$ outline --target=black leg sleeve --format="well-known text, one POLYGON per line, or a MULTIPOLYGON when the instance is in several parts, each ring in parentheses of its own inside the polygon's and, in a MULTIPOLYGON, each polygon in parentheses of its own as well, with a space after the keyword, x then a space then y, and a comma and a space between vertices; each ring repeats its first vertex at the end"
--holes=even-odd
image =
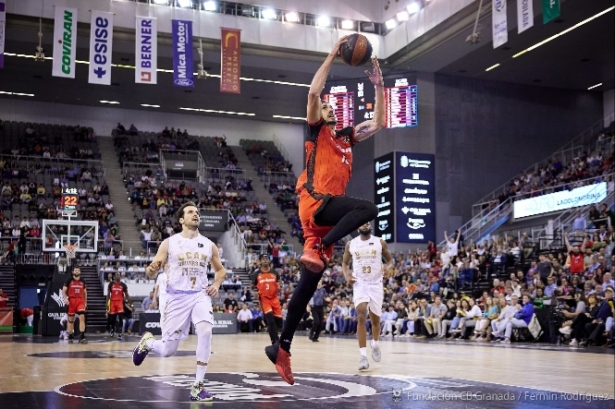
POLYGON ((265 314, 265 319, 267 326, 268 331, 272 344, 276 343, 279 340, 278 336, 277 327, 275 318, 272 312, 268 312, 270 313, 265 314))
POLYGON ((319 211, 314 217, 314 221, 321 226, 334 226, 332 230, 322 239, 322 243, 327 247, 334 244, 342 238, 356 230, 363 224, 372 220, 378 215, 378 208, 370 201, 342 196, 336 196, 330 198, 324 208, 319 211))

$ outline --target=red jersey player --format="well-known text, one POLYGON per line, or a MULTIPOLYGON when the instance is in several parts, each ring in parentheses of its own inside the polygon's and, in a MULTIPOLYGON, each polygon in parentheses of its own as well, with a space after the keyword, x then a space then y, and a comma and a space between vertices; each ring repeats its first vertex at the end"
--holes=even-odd
POLYGON ((278 327, 282 327, 282 311, 279 300, 278 295, 279 286, 278 285, 279 276, 276 272, 271 270, 270 260, 268 256, 264 254, 261 258, 260 268, 256 272, 253 283, 257 287, 261 306, 268 329, 272 344, 278 343, 278 327))
POLYGON ((85 336, 85 313, 87 306, 87 291, 85 282, 80 279, 81 272, 79 267, 74 267, 72 273, 72 277, 67 280, 62 289, 63 296, 68 306, 68 324, 69 342, 72 343, 74 338, 74 328, 75 314, 79 314, 79 328, 81 335, 79 342, 83 344, 87 343, 87 340, 85 336))
POLYGON ((118 340, 122 340, 122 327, 124 311, 124 303, 125 297, 128 302, 130 302, 130 298, 127 290, 127 286, 122 282, 120 280, 120 274, 118 273, 114 276, 114 281, 109 283, 107 294, 108 316, 108 324, 107 326, 109 331, 110 337, 114 336, 115 327, 117 322, 118 328, 118 340), (118 318, 119 316, 119 320, 115 320, 118 318))

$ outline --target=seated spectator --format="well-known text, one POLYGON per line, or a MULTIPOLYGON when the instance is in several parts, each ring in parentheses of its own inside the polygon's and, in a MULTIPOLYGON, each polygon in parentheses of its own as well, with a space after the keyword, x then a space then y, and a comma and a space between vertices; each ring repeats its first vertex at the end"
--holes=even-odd
POLYGON ((492 320, 497 319, 500 311, 500 307, 495 303, 492 297, 487 297, 485 301, 484 311, 480 320, 476 324, 474 331, 475 335, 473 339, 475 341, 490 341, 491 335, 491 326, 490 324, 492 320))
POLYGON ((253 319, 252 312, 248 309, 247 304, 243 303, 241 310, 237 314, 237 328, 238 332, 253 332, 253 327, 252 323, 253 319))
MULTIPOLYGON (((506 320, 506 323, 504 331, 504 343, 510 343, 510 340, 513 328, 527 328, 534 314, 534 310, 533 305, 528 295, 523 295, 523 307, 517 303, 517 299, 514 295, 514 300, 512 303, 517 311, 512 318, 506 320)), ((497 337, 502 337, 502 331, 492 334, 497 337)))

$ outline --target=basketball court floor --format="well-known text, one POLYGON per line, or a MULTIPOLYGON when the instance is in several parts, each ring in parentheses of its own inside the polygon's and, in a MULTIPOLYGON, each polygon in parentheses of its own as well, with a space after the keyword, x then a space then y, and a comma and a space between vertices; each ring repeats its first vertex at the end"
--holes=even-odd
POLYGON ((237 335, 214 335, 212 356, 207 376, 208 390, 216 399, 205 404, 187 400, 190 383, 194 380, 196 338, 192 336, 184 342, 176 356, 164 359, 151 353, 140 367, 134 367, 130 352, 139 338, 131 335, 121 341, 101 336, 91 336, 87 345, 28 335, 0 336, 0 409, 67 408, 188 408, 193 409, 209 407, 259 409, 310 408, 427 408, 496 409, 513 408, 546 409, 551 408, 574 409, 584 407, 611 409, 615 407, 615 356, 612 349, 594 348, 580 350, 541 344, 504 345, 406 340, 381 340, 382 358, 381 363, 370 362, 370 370, 359 373, 357 369, 359 358, 355 337, 323 337, 319 343, 312 343, 305 335, 297 334, 291 351, 296 384, 292 387, 281 380, 262 351, 268 340, 267 334, 241 334, 237 335))

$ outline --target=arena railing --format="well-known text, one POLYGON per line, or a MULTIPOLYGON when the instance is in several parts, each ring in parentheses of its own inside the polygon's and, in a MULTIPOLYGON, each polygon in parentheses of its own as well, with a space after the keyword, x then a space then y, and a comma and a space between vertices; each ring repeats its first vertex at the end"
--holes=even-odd
POLYGON ((151 163, 129 162, 124 162, 122 165, 122 174, 125 178, 130 173, 134 173, 140 176, 144 174, 148 170, 152 170, 153 176, 159 181, 165 179, 163 169, 161 163, 151 163), (161 174, 163 178, 160 178, 156 175, 161 174))
POLYGON ((204 183, 207 183, 211 181, 219 181, 224 182, 227 177, 231 177, 237 180, 247 180, 246 171, 243 169, 233 169, 221 168, 205 167, 203 170, 204 183))
MULTIPOLYGON (((16 162, 18 166, 25 166, 26 168, 37 164, 41 165, 50 164, 50 165, 54 164, 58 166, 66 167, 70 165, 81 167, 92 168, 99 170, 104 177, 105 173, 105 169, 101 160, 93 159, 56 158, 47 158, 40 156, 14 155, 0 154, 0 158, 4 160, 8 164, 16 162)), ((50 169, 44 169, 45 173, 50 174, 59 173, 63 174, 64 170, 59 168, 54 171, 50 169)))
POLYGON ((297 179, 292 172, 283 172, 265 171, 265 173, 259 176, 261 181, 266 187, 268 189, 271 183, 280 183, 284 182, 289 184, 294 190, 295 184, 296 186, 297 179))
POLYGON ((497 199, 499 195, 510 183, 517 176, 528 172, 544 165, 554 158, 562 159, 564 163, 568 163, 574 156, 579 154, 584 151, 594 152, 597 148, 598 139, 597 138, 598 134, 605 129, 604 123, 612 123, 615 119, 615 112, 612 112, 595 123, 586 130, 562 147, 544 159, 536 162, 504 183, 476 202, 473 206, 473 214, 480 210, 484 204, 492 202, 497 199))

